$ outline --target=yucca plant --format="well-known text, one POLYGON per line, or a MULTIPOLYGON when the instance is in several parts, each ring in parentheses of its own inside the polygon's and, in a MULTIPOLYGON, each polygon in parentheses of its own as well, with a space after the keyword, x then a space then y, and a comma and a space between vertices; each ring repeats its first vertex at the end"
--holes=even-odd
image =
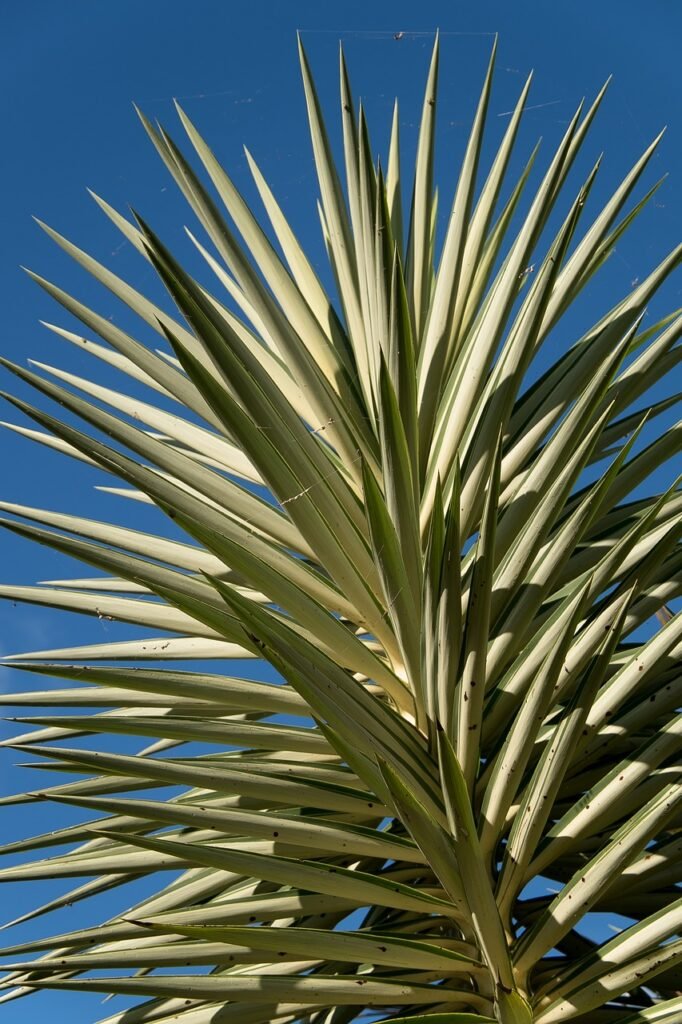
POLYGON ((680 363, 682 315, 642 324, 648 301, 681 260, 679 248, 551 362, 545 345, 650 196, 626 206, 657 145, 653 142, 587 226, 583 224, 597 166, 574 196, 563 188, 602 98, 576 113, 531 198, 526 198, 535 152, 516 181, 507 174, 530 83, 525 85, 488 171, 479 168, 494 62, 491 58, 441 244, 433 179, 438 42, 428 75, 410 197, 405 192, 396 109, 386 169, 375 163, 363 110, 356 111, 341 58, 345 191, 331 151, 306 57, 301 62, 320 195, 319 214, 337 294, 329 296, 251 156, 248 161, 270 225, 263 228, 188 117, 178 109, 197 167, 160 126, 141 121, 213 247, 193 241, 217 280, 206 286, 188 275, 142 218, 128 219, 95 196, 103 211, 157 273, 178 310, 172 316, 49 227, 47 234, 161 337, 162 350, 148 347, 47 280, 35 278, 89 332, 53 331, 149 391, 147 402, 50 366, 8 369, 70 414, 67 419, 7 396, 42 429, 14 428, 38 442, 114 475, 126 486, 104 489, 153 506, 169 523, 156 535, 60 512, 2 502, 3 527, 94 566, 100 576, 1 588, 2 597, 134 623, 151 637, 16 655, 11 667, 76 684, 12 695, 13 705, 67 709, 65 714, 20 718, 36 728, 9 744, 66 776, 65 783, 3 801, 48 800, 105 815, 3 847, 32 857, 0 873, 0 880, 79 879, 36 915, 148 877, 148 896, 104 923, 9 947, 5 1001, 41 988, 91 990, 152 998, 106 1018, 108 1024, 337 1024, 362 1018, 444 1024, 682 1021, 680 694, 681 617, 668 611, 682 584, 679 487, 652 494, 647 479, 679 452, 679 426, 638 444, 641 428, 676 401, 645 396, 680 363), (111 734, 144 738, 135 756, 69 745, 70 740, 111 734), (597 911, 622 914, 630 921, 608 941, 598 942, 591 924, 597 911), (253 659, 246 679, 229 674, 231 660, 253 659))

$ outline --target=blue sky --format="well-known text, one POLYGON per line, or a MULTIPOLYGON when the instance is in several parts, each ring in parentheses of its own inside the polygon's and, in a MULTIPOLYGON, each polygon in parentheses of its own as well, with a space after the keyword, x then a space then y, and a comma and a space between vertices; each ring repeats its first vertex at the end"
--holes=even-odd
MULTIPOLYGON (((145 290, 160 294, 150 274, 97 210, 84 189, 91 187, 118 208, 134 205, 191 266, 190 248, 181 228, 191 220, 138 123, 131 102, 174 128, 172 97, 179 97, 246 194, 252 196, 241 144, 247 143, 318 265, 324 257, 313 205, 316 193, 296 57, 295 31, 300 28, 331 122, 337 113, 337 45, 343 40, 356 92, 366 101, 376 147, 385 153, 394 94, 400 95, 402 139, 406 156, 414 145, 424 77, 435 27, 442 30, 439 180, 446 197, 451 189, 494 34, 501 35, 497 77, 491 110, 491 137, 499 135, 528 70, 536 73, 520 149, 526 154, 540 135, 549 154, 582 95, 593 96, 609 73, 615 78, 587 148, 582 174, 604 148, 606 155, 594 202, 602 201, 662 125, 670 129, 646 177, 646 186, 668 171, 666 185, 611 260, 581 314, 594 319, 649 270, 678 241, 682 214, 682 118, 680 114, 679 59, 682 7, 673 0, 603 0, 592 4, 483 1, 475 6, 433 0, 330 4, 156 0, 104 2, 32 0, 29 4, 6 0, 0 15, 0 97, 6 156, 1 168, 4 244, 0 252, 3 310, 2 354, 23 364, 29 356, 88 374, 84 360, 38 325, 39 318, 67 325, 68 321, 18 268, 25 263, 124 325, 126 320, 114 303, 45 238, 30 218, 37 214, 145 290)), ((101 478, 8 434, 1 441, 4 499, 139 523, 144 510, 119 507, 92 489, 101 478)), ((111 624, 9 605, 0 606, 0 653, 117 638, 126 634, 111 624)), ((9 536, 0 536, 1 582, 24 583, 77 573, 64 559, 9 536)), ((66 1020, 74 1003, 67 995, 23 1000, 2 1008, 6 1024, 40 1019, 48 1006, 66 1020)), ((43 895, 44 885, 5 893, 0 918, 10 918, 43 895)), ((663 292, 652 315, 682 305, 679 275, 663 292)), ((27 834, 34 828, 35 816, 8 813, 4 833, 27 834)), ((95 997, 76 1003, 79 1021, 103 1017, 95 997)), ((23 787, 13 768, 5 775, 7 792, 23 787)), ((40 924, 16 929, 16 942, 40 931, 40 924)), ((28 395, 4 373, 2 387, 28 395)), ((20 421, 7 406, 0 418, 20 421)), ((54 929, 73 925, 62 917, 54 929)))

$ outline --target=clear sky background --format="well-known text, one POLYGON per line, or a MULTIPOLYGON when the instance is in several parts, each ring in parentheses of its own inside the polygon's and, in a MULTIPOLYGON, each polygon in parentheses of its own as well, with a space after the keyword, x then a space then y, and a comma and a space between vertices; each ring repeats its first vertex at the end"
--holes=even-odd
MULTIPOLYGON (((592 200, 594 212, 656 133, 667 123, 669 131, 639 193, 668 171, 669 179, 612 259, 576 315, 553 344, 557 352, 639 280, 680 240, 682 220, 682 131, 679 42, 682 37, 682 5, 675 0, 597 0, 590 4, 487 0, 474 5, 433 0, 328 3, 149 0, 60 0, 4 0, 0 10, 0 98, 5 154, 0 170, 3 234, 1 250, 2 354, 22 364, 29 356, 84 373, 100 373, 77 352, 37 325, 40 318, 74 328, 67 318, 18 268, 25 263, 125 327, 134 325, 111 297, 87 278, 32 224, 31 215, 43 218, 142 289, 161 296, 151 273, 99 212, 85 191, 88 185, 122 211, 131 203, 192 268, 191 246, 181 229, 192 220, 139 125, 131 102, 175 131, 172 97, 178 97, 246 194, 253 197, 241 144, 247 143, 318 266, 324 260, 314 206, 317 195, 297 65, 295 31, 301 30, 337 143, 337 46, 343 40, 356 92, 367 104, 375 147, 385 155, 394 95, 400 95, 404 157, 413 155, 426 69, 435 28, 442 30, 437 179, 448 202, 495 32, 500 34, 498 69, 490 116, 490 141, 497 143, 528 70, 535 68, 535 81, 519 146, 519 166, 540 135, 546 155, 556 143, 582 95, 592 98, 609 73, 615 78, 576 174, 575 189, 601 151, 607 153, 592 200)), ((92 488, 103 476, 59 458, 11 434, 3 434, 0 449, 3 499, 152 526, 143 508, 104 497, 92 488)), ((132 633, 109 623, 7 604, 0 607, 0 653, 123 638, 132 633)), ((62 557, 0 534, 1 582, 25 583, 80 573, 62 557)), ((1 1008, 6 1024, 40 1019, 92 1021, 123 1005, 122 999, 100 1008, 98 997, 39 996, 1 1008)), ((54 893, 47 883, 3 891, 0 924, 54 893)), ((4 933, 8 942, 91 922, 93 914, 74 909, 51 922, 38 922, 4 933)), ((38 816, 23 812, 6 815, 2 836, 27 835, 38 826, 38 816)), ((682 305, 680 275, 663 290, 649 319, 682 305)), ((37 784, 10 767, 17 758, 4 755, 6 793, 37 784)), ((1 386, 28 397, 28 391, 4 373, 1 386)), ((63 817, 41 808, 40 827, 63 817)), ((25 685, 15 674, 6 673, 0 686, 25 685)), ((96 912, 112 913, 121 906, 112 898, 96 912)), ((6 406, 0 417, 19 423, 18 414, 6 406)))

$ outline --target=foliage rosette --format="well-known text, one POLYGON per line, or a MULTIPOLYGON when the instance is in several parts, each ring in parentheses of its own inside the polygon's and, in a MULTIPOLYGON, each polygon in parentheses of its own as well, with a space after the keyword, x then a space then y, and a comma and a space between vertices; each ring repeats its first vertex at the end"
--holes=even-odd
POLYGON ((336 290, 328 293, 251 155, 246 155, 265 214, 256 217, 188 116, 178 107, 186 152, 141 114, 144 128, 199 223, 208 284, 188 274, 143 217, 123 215, 95 195, 101 209, 163 283, 171 300, 162 308, 49 227, 49 236, 142 321, 143 343, 44 278, 34 278, 85 329, 50 328, 103 366, 106 385, 47 365, 6 367, 50 401, 5 397, 36 424, 12 429, 116 478, 112 499, 143 502, 158 510, 159 534, 2 501, 2 527, 90 565, 98 575, 0 588, 2 597, 134 624, 148 637, 12 655, 5 662, 36 677, 37 687, 5 698, 32 728, 6 743, 67 780, 2 802, 47 800, 92 812, 88 820, 3 847, 28 859, 0 872, 0 881, 64 879, 64 892, 28 916, 32 918, 121 887, 121 913, 102 924, 7 947, 3 1002, 47 987, 141 996, 139 1005, 106 1016, 106 1024, 335 1024, 364 1019, 422 1024, 682 1021, 680 706, 681 616, 669 611, 682 586, 681 493, 652 487, 679 453, 680 425, 651 434, 650 424, 676 404, 659 386, 680 364, 681 312, 649 324, 646 307, 681 260, 678 247, 553 360, 547 343, 657 187, 638 199, 640 182, 659 140, 653 141, 596 214, 588 202, 599 164, 575 190, 571 171, 604 94, 576 113, 539 177, 532 173, 537 149, 517 176, 513 156, 531 79, 526 83, 490 162, 482 152, 496 54, 493 50, 447 217, 440 231, 434 175, 438 40, 428 73, 413 171, 403 171, 396 105, 386 163, 375 162, 366 117, 354 102, 343 57, 340 66, 343 159, 335 162, 305 53, 299 53, 319 192, 319 217, 336 290), (589 923, 602 912, 624 915, 624 929, 600 943, 589 923), (124 886, 147 878, 147 896, 128 907, 124 886), (133 383, 128 394, 109 385, 111 371, 133 383), (125 737, 117 754, 98 737, 125 737))

